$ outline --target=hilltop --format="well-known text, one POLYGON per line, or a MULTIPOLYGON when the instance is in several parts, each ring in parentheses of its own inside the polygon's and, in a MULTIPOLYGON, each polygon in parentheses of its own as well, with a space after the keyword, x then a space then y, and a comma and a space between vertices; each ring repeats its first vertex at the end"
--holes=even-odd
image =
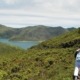
POLYGON ((36 47, 38 47, 41 48, 39 47, 45 48, 43 47, 50 48, 61 48, 59 47, 64 48, 75 47, 79 47, 80 45, 79 46, 80 42, 80 29, 75 29, 77 30, 74 30, 71 32, 66 33, 58 37, 50 39, 50 40, 43 42, 39 45, 36 47))
POLYGON ((0 37, 3 38, 9 38, 13 36, 18 34, 20 31, 19 29, 15 28, 8 27, 4 25, 1 25, 0 23, 0 37))
MULTIPOLYGON (((72 78, 74 67, 74 53, 78 46, 79 48, 80 44, 80 29, 79 29, 72 31, 64 34, 58 37, 50 39, 50 40, 45 41, 40 44, 29 49, 25 51, 18 49, 15 50, 15 48, 5 46, 5 47, 6 48, 2 47, 2 50, 5 50, 5 54, 2 55, 4 56, 3 58, 1 54, 0 57, 1 57, 0 60, 0 67, 1 75, 3 76, 0 76, 2 80, 8 79, 13 80, 72 80, 72 78), (10 54, 7 53, 11 52, 10 53, 10 54)), ((2 46, 1 44, 0 46, 2 46)), ((3 52, 4 54, 4 51, 3 52)))
POLYGON ((49 39, 53 37, 58 36, 66 32, 67 32, 67 30, 61 27, 49 27, 41 25, 37 26, 35 26, 23 28, 21 32, 17 35, 12 37, 11 40, 25 40, 32 41, 30 40, 37 41, 39 41, 37 40, 41 41, 49 39))
POLYGON ((42 41, 47 40, 54 37, 58 36, 64 33, 70 31, 67 29, 63 28, 59 26, 60 27, 54 27, 39 25, 35 26, 31 26, 23 28, 12 28, 2 25, 0 25, 0 37, 3 38, 9 38, 11 40, 25 41, 42 41))

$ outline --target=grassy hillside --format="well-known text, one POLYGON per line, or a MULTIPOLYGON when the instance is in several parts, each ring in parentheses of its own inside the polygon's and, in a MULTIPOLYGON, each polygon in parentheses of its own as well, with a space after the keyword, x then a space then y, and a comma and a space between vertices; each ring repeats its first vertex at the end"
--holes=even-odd
POLYGON ((20 31, 21 30, 17 29, 5 26, 0 24, 0 37, 3 38, 9 38, 18 34, 20 31))
POLYGON ((80 29, 76 29, 78 30, 75 30, 71 32, 66 33, 58 37, 50 39, 50 40, 43 42, 36 47, 40 48, 42 47, 43 49, 44 47, 47 48, 61 48, 59 47, 64 48, 65 48, 69 47, 67 48, 72 47, 76 47, 80 46, 80 29))
POLYGON ((50 27, 39 25, 40 26, 35 26, 23 28, 21 32, 19 32, 21 33, 17 35, 12 37, 11 40, 29 40, 27 41, 31 40, 29 41, 34 40, 40 40, 38 41, 42 40, 40 41, 45 40, 46 40, 56 36, 58 36, 68 31, 68 30, 65 29, 61 27, 50 27))
MULTIPOLYGON (((20 57, 20 60, 22 56, 25 52, 25 51, 16 47, 14 47, 1 43, 0 44, 0 80, 9 80, 7 79, 10 74, 11 76, 11 71, 14 66, 17 66, 16 61, 14 64, 14 61, 19 59, 20 57)), ((11 78, 10 80, 12 80, 11 78)))
POLYGON ((68 31, 71 31, 77 29, 74 27, 70 27, 72 28, 67 28, 68 31))
POLYGON ((7 27, 3 25, 0 25, 0 37, 3 38, 10 38, 8 39, 12 40, 27 41, 25 40, 29 41, 33 41, 36 40, 41 41, 49 39, 53 37, 58 36, 66 32, 68 32, 68 30, 61 27, 52 27, 40 25, 36 26, 21 28, 13 28, 7 27))
POLYGON ((72 80, 72 78, 74 67, 74 53, 78 46, 79 48, 80 44, 80 29, 73 31, 60 36, 49 40, 29 49, 26 51, 13 47, 5 45, 0 43, 0 55, 1 53, 0 58, 0 80, 72 80), (63 46, 64 45, 66 46, 63 46))
POLYGON ((2 46, 2 50, 0 50, 0 76, 0 80, 71 80, 73 72, 74 59, 73 56, 74 49, 73 48, 61 49, 63 48, 51 49, 32 49, 25 51, 21 50, 17 48, 8 46, 3 46, 5 45, 0 43, 0 46, 2 46))

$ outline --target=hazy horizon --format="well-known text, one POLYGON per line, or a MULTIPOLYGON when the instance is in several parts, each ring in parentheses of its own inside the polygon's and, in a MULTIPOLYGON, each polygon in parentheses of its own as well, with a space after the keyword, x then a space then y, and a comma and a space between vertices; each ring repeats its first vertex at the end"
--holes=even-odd
POLYGON ((80 0, 31 0, 33 1, 29 0, 1 0, 0 3, 0 24, 1 24, 11 27, 17 28, 29 26, 39 25, 54 26, 54 27, 57 26, 61 26, 65 28, 70 27, 79 27, 80 25, 80 4, 79 6, 80 0))
POLYGON ((80 26, 66 26, 54 25, 56 26, 52 25, 47 25, 41 24, 29 25, 13 25, 1 24, 2 25, 13 28, 22 28, 29 27, 38 26, 42 25, 40 26, 46 26, 53 27, 57 27, 70 28, 79 28, 80 26))

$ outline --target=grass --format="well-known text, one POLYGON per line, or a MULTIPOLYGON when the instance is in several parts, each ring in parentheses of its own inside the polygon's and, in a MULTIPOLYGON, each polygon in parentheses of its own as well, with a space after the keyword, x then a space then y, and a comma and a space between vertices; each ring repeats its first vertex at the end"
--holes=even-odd
POLYGON ((10 46, 0 43, 0 80, 72 80, 72 78, 74 67, 74 61, 75 63, 74 55, 75 51, 80 44, 78 41, 77 42, 79 43, 74 43, 74 40, 79 40, 80 39, 79 35, 80 36, 79 30, 75 30, 75 31, 70 32, 58 37, 51 39, 47 41, 43 42, 42 43, 27 50, 22 50, 18 48, 10 46), (70 45, 69 41, 70 42, 74 44, 75 45, 69 46, 65 45, 67 44, 70 45), (63 42, 66 47, 62 46, 59 45, 62 45, 63 42))

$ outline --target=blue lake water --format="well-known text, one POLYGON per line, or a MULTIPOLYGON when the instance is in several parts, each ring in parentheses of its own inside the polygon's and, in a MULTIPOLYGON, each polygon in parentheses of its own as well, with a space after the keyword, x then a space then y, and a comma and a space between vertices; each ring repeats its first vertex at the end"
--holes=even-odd
POLYGON ((0 42, 8 44, 12 46, 21 47, 19 48, 27 49, 35 45, 39 44, 39 42, 37 41, 9 41, 9 39, 1 39, 0 37, 0 42))

